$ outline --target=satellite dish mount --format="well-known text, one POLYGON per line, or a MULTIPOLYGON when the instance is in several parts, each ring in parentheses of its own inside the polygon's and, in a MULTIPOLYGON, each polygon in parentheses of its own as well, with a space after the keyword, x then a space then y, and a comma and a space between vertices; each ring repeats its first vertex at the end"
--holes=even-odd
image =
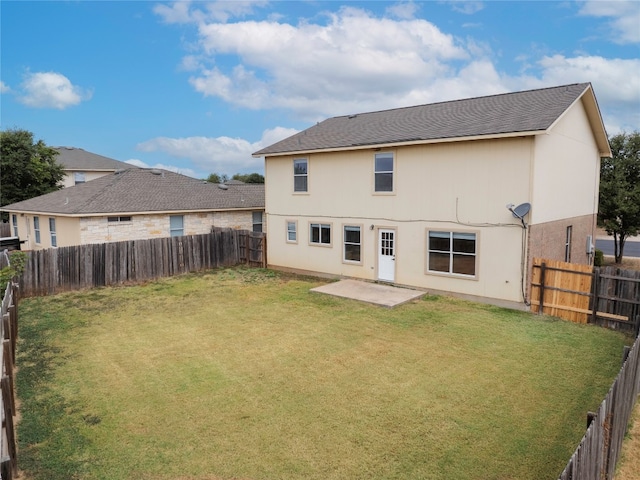
POLYGON ((523 218, 529 213, 531 207, 530 203, 523 203, 515 207, 514 204, 509 204, 505 207, 510 211, 514 217, 520 219, 524 228, 528 227, 527 226, 523 218))

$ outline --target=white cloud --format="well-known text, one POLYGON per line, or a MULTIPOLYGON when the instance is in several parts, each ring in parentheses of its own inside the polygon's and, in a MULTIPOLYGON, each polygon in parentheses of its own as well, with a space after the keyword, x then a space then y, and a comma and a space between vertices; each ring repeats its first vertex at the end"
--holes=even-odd
POLYGON ((290 109, 309 120, 361 109, 369 105, 379 104, 381 98, 389 98, 389 105, 397 105, 397 97, 405 95, 417 85, 421 87, 436 79, 454 74, 449 63, 469 59, 469 52, 453 36, 445 34, 430 22, 421 19, 399 20, 375 17, 361 9, 346 7, 326 16, 326 25, 303 22, 296 26, 272 21, 246 21, 234 23, 202 23, 198 25, 202 54, 208 56, 216 66, 208 68, 191 57, 182 62, 190 68, 198 67, 197 74, 191 75, 190 82, 196 91, 249 109, 280 108, 290 109), (242 63, 228 67, 214 61, 217 55, 236 55, 242 63))
POLYGON ((0 93, 7 93, 11 91, 10 87, 2 81, 0 81, 0 93))
POLYGON ((28 74, 21 85, 22 89, 22 94, 18 99, 25 105, 36 108, 53 108, 62 110, 68 107, 76 105, 91 98, 92 93, 72 84, 70 80, 65 76, 59 73, 53 72, 39 72, 28 74))
POLYGON ((640 43, 640 2, 635 0, 625 1, 588 1, 583 3, 579 13, 586 16, 605 17, 611 18, 607 31, 610 32, 611 40, 616 43, 624 44, 633 43, 640 43))
POLYGON ((465 14, 470 15, 476 13, 484 8, 484 4, 482 1, 460 0, 453 0, 448 2, 446 2, 451 4, 454 11, 465 14))
POLYGON ((205 7, 203 8, 192 8, 192 2, 187 0, 180 0, 172 3, 171 5, 161 4, 155 5, 152 11, 163 18, 164 22, 171 24, 199 23, 207 21, 214 21, 225 22, 234 17, 244 17, 251 14, 255 11, 255 7, 265 6, 269 2, 265 1, 216 1, 205 3, 198 3, 198 7, 205 7))
MULTIPOLYGON (((136 148, 141 151, 148 152, 161 152, 175 158, 190 160, 196 165, 199 171, 210 173, 214 172, 227 174, 259 172, 263 170, 263 161, 259 158, 254 158, 250 155, 261 148, 272 144, 297 132, 297 130, 280 127, 264 131, 261 140, 252 143, 244 139, 225 137, 187 137, 181 138, 157 137, 138 144, 136 148)), ((138 166, 147 165, 138 160, 131 160, 127 162, 138 166)), ((156 168, 168 168, 156 164, 156 168)), ((184 173, 179 169, 179 173, 184 173)))
POLYGON ((401 19, 410 19, 414 18, 415 14, 420 8, 412 1, 408 1, 395 4, 387 8, 386 11, 388 15, 401 19))

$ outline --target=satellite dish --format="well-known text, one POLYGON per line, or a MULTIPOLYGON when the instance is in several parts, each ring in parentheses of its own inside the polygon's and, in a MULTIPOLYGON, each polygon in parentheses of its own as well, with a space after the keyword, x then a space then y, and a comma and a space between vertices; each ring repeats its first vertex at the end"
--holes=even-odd
POLYGON ((531 208, 530 203, 524 203, 514 207, 513 203, 506 206, 508 210, 512 213, 514 217, 520 219, 524 227, 526 228, 526 225, 524 221, 524 217, 528 214, 531 208))
POLYGON ((531 206, 529 203, 523 203, 514 208, 510 209, 514 217, 521 219, 529 213, 531 206))

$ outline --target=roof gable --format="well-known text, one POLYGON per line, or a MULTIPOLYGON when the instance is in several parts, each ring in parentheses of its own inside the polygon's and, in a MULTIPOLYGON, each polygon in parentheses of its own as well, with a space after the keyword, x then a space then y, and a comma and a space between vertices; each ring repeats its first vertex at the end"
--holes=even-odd
MULTIPOLYGON (((541 133, 550 128, 565 111, 588 91, 595 102, 590 83, 582 83, 549 88, 452 101, 330 118, 312 127, 256 152, 254 156, 267 156, 279 154, 360 148, 368 146, 401 144, 483 137, 488 138, 498 136, 541 133)), ((599 126, 604 131, 596 103, 589 115, 598 117, 599 121, 590 119, 592 128, 599 126)), ((596 132, 600 149, 605 153, 608 149, 608 141, 605 146, 596 132)))
POLYGON ((30 199, 2 207, 3 211, 44 213, 75 216, 84 216, 119 213, 202 211, 265 208, 264 184, 251 184, 229 185, 223 189, 214 184, 164 170, 134 168, 98 178, 88 182, 30 199))

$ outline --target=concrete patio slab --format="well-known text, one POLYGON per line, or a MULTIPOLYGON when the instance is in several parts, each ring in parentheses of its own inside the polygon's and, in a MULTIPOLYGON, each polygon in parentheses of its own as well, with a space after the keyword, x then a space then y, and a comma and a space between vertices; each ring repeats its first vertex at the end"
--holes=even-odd
POLYGON ((387 307, 394 307, 425 295, 425 292, 387 285, 376 284, 369 282, 347 279, 325 285, 311 289, 312 292, 321 293, 346 298, 352 299, 387 307))

